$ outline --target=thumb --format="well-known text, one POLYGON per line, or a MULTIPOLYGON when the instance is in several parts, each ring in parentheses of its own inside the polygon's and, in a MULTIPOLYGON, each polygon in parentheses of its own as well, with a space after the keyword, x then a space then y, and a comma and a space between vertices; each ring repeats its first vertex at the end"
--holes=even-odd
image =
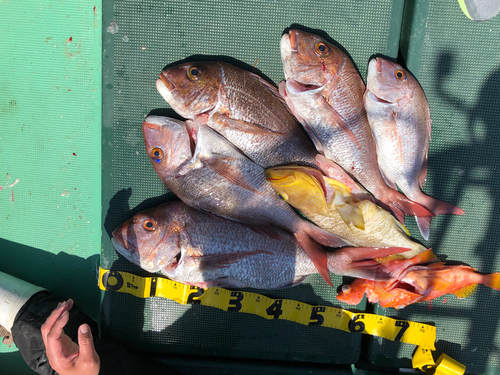
POLYGON ((87 324, 82 324, 79 328, 78 333, 79 355, 79 360, 90 363, 95 362, 98 357, 97 352, 95 351, 92 334, 90 328, 87 324))

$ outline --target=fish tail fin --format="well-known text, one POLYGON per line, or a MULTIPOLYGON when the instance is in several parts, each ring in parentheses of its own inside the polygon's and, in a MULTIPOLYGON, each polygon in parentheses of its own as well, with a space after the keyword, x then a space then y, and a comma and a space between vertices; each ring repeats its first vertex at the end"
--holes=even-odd
POLYGON ((386 270, 383 264, 378 263, 376 258, 384 258, 392 255, 396 253, 400 253, 408 251, 410 249, 398 247, 379 248, 369 247, 346 247, 333 252, 329 257, 329 269, 333 272, 338 274, 370 280, 383 281, 390 279, 391 275, 386 270))
POLYGON ((303 225, 299 230, 294 233, 296 238, 300 245, 310 258, 318 270, 320 274, 329 285, 333 286, 331 282, 327 265, 327 253, 319 244, 330 247, 342 247, 351 244, 333 234, 326 231, 307 221, 303 221, 303 225))
POLYGON ((399 221, 401 221, 400 218, 401 213, 408 215, 420 217, 434 217, 433 213, 423 206, 418 203, 412 201, 394 189, 389 189, 386 193, 381 201, 387 205, 395 214, 399 221))
POLYGON ((446 202, 437 199, 423 193, 415 200, 420 204, 424 206, 431 212, 435 215, 449 214, 458 215, 463 215, 466 213, 462 209, 446 202))
POLYGON ((417 224, 418 227, 422 236, 425 240, 428 240, 430 235, 430 231, 431 217, 415 217, 417 224))
POLYGON ((483 284, 488 287, 496 290, 500 290, 500 273, 491 273, 493 274, 485 275, 483 284))
POLYGON ((304 231, 300 231, 294 233, 296 239, 299 244, 302 248, 307 254, 315 266, 319 273, 327 283, 331 286, 333 286, 330 277, 327 265, 327 254, 325 250, 319 244, 312 240, 308 233, 304 231))
POLYGON ((432 262, 436 260, 437 258, 435 254, 433 253, 432 248, 429 248, 422 252, 423 253, 418 254, 412 258, 411 257, 412 264, 419 264, 432 262))

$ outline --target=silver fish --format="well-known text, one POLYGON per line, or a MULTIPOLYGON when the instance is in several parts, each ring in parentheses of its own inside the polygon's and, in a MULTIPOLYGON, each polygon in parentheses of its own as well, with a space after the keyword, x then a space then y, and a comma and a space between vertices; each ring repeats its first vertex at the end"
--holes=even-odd
MULTIPOLYGON (((293 235, 277 228, 246 225, 212 215, 190 207, 179 201, 172 201, 136 214, 113 232, 112 243, 118 252, 133 263, 150 272, 159 272, 173 280, 203 288, 215 286, 222 287, 250 287, 264 289, 286 288, 301 283, 308 275, 317 273, 316 267, 299 245, 293 235)), ((386 256, 402 250, 398 248, 344 248, 328 253, 327 266, 329 271, 336 274, 380 280, 386 280, 390 277, 383 265, 376 262, 373 258, 386 256)))
POLYGON ((326 252, 317 243, 333 247, 346 246, 346 242, 298 216, 289 205, 280 199, 265 178, 264 169, 239 152, 232 144, 209 127, 204 126, 194 129, 197 144, 193 145, 190 135, 193 129, 189 132, 184 122, 160 116, 149 116, 143 124, 143 134, 147 153, 156 172, 166 187, 188 205, 225 218, 256 225, 272 225, 293 233, 301 246, 311 258, 326 281, 331 283, 326 265, 326 252))
POLYGON ((312 166, 323 171, 327 176, 343 182, 351 188, 354 194, 366 199, 367 192, 354 182, 351 177, 336 164, 317 152, 312 142, 287 107, 276 88, 259 76, 227 63, 214 61, 209 62, 186 63, 162 71, 156 85, 158 91, 177 113, 191 121, 191 127, 209 126, 227 139, 251 160, 265 168, 287 164, 296 164, 312 166))
MULTIPOLYGON (((371 60, 368 67, 367 88, 363 98, 369 121, 377 146, 378 164, 387 183, 394 188, 398 187, 407 197, 425 207, 435 215, 444 214, 452 214, 461 215, 465 212, 457 207, 424 194, 421 189, 425 183, 427 175, 427 168, 428 150, 431 133, 431 123, 429 107, 424 92, 416 79, 398 64, 379 57, 371 60)), ((416 218, 420 230, 424 238, 428 240, 430 229, 430 217, 416 218)))
POLYGON ((415 216, 433 216, 428 210, 388 186, 380 173, 377 161, 376 147, 363 104, 364 84, 352 62, 342 51, 318 36, 297 30, 290 30, 289 34, 282 35, 281 44, 281 54, 286 81, 280 84, 280 91, 296 116, 303 124, 309 126, 321 143, 326 157, 340 165, 378 199, 380 205, 392 211, 400 221, 404 221, 404 213, 415 216))

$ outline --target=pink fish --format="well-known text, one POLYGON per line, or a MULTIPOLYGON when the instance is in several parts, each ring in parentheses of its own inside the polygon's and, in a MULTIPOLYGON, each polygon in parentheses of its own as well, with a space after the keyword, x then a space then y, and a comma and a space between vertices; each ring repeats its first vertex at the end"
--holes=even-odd
MULTIPOLYGON (((424 194, 420 188, 424 186, 427 176, 427 163, 429 142, 431 137, 431 123, 429 107, 424 92, 416 79, 398 64, 379 57, 371 60, 368 68, 367 87, 364 97, 365 106, 372 131, 376 141, 379 166, 387 183, 394 188, 398 187, 407 197, 425 207, 435 215, 444 214, 464 215, 464 211, 457 207, 424 194)), ((430 217, 417 218, 417 223, 424 238, 428 240, 430 229, 430 217)))
MULTIPOLYGON (((150 272, 160 272, 173 280, 201 287, 249 287, 267 289, 284 288, 299 284, 309 275, 317 273, 316 267, 300 246, 292 234, 271 226, 264 227, 244 224, 218 217, 190 207, 179 201, 172 201, 136 214, 113 232, 112 242, 118 252, 133 263, 150 272)), ((369 277, 384 280, 389 277, 382 266, 373 258, 407 250, 403 248, 351 248, 347 247, 328 253, 327 266, 329 272, 357 277, 369 277)))
POLYGON ((311 131, 321 144, 325 156, 341 166, 378 199, 380 205, 392 211, 400 221, 404 221, 404 214, 426 217, 433 216, 426 208, 410 200, 400 193, 386 184, 378 167, 375 141, 371 132, 363 102, 364 84, 351 60, 339 49, 318 36, 298 30, 290 30, 289 34, 284 34, 281 40, 281 54, 286 81, 280 84, 280 92, 296 116, 306 129, 311 131))
POLYGON ((293 233, 301 246, 309 256, 327 282, 331 283, 326 264, 326 252, 318 243, 326 246, 337 247, 346 246, 347 242, 307 221, 298 216, 289 205, 278 197, 271 185, 267 182, 263 168, 249 159, 228 141, 209 127, 203 126, 189 131, 185 122, 159 116, 148 116, 143 124, 143 134, 147 153, 156 172, 165 186, 187 204, 191 206, 225 218, 253 225, 271 225, 293 233))

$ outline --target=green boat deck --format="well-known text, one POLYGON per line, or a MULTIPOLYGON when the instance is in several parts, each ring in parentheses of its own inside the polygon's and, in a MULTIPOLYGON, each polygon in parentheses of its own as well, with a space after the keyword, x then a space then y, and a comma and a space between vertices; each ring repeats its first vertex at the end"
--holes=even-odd
MULTIPOLYGON (((369 59, 376 54, 400 59, 419 80, 429 100, 432 120, 432 139, 429 152, 428 180, 424 190, 430 195, 461 207, 467 215, 434 217, 429 241, 423 241, 413 219, 407 218, 407 226, 415 238, 449 260, 465 262, 483 273, 500 272, 500 235, 494 220, 500 200, 498 150, 500 59, 500 16, 486 22, 472 22, 461 11, 457 1, 417 0, 320 2, 315 0, 289 1, 186 0, 168 2, 129 0, 32 3, 31 1, 0 1, 0 35, 0 131, 0 186, 15 184, 0 191, 0 270, 74 299, 81 309, 100 322, 103 337, 118 340, 134 350, 153 352, 184 374, 368 373, 350 365, 380 373, 410 367, 414 346, 374 337, 284 321, 270 321, 247 314, 233 314, 198 305, 186 306, 161 298, 140 299, 126 294, 98 291, 98 267, 149 275, 117 254, 110 242, 111 231, 136 212, 174 198, 159 181, 145 153, 140 126, 150 112, 178 117, 156 91, 155 80, 164 66, 183 60, 221 59, 255 71, 277 85, 283 78, 278 42, 284 30, 293 26, 329 37, 349 52, 364 79, 369 59)), ((463 300, 448 296, 400 310, 385 309, 362 302, 355 309, 437 325, 436 354, 444 353, 466 365, 470 374, 500 374, 499 292, 480 286, 475 294, 463 300)), ((335 299, 336 290, 328 287, 319 276, 310 276, 303 285, 281 291, 258 291, 266 296, 350 309, 335 299)), ((15 347, 0 346, 0 374, 31 374, 15 347)), ((344 280, 337 275, 331 279, 338 287, 344 280)))

